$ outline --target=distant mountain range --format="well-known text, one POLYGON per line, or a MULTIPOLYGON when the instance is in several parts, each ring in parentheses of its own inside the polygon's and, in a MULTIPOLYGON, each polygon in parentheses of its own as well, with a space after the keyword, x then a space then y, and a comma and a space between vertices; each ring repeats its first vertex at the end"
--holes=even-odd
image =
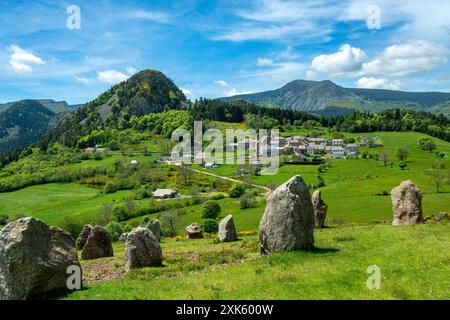
POLYGON ((40 100, 24 100, 0 104, 0 155, 6 152, 27 147, 41 138, 47 132, 57 126, 58 123, 71 112, 82 106, 80 105, 70 105, 63 101, 56 101, 48 99, 42 99, 40 100))
POLYGON ((263 106, 284 108, 315 113, 325 115, 347 114, 355 110, 365 110, 374 112, 378 112, 393 108, 401 108, 426 110, 432 112, 450 115, 450 93, 432 92, 409 92, 374 89, 359 89, 345 88, 336 84, 329 80, 323 81, 315 81, 295 80, 278 89, 258 93, 238 95, 230 97, 219 98, 226 101, 243 100, 263 106))

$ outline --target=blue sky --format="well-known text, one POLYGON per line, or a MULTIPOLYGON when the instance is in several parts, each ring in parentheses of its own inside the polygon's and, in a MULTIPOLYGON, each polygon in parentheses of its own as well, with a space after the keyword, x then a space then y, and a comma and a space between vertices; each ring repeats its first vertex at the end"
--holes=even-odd
POLYGON ((329 79, 341 85, 350 87, 398 89, 413 91, 450 91, 450 40, 450 1, 384 0, 301 1, 287 0, 245 0, 113 1, 18 1, 0 0, 0 102, 29 98, 48 98, 76 103, 87 102, 117 82, 125 79, 138 70, 150 68, 160 70, 170 77, 192 99, 200 97, 214 97, 275 89, 294 79, 322 80, 329 79), (80 29, 67 29, 67 20, 72 15, 66 11, 71 4, 80 7, 80 29), (380 29, 368 28, 368 22, 380 13, 380 29))

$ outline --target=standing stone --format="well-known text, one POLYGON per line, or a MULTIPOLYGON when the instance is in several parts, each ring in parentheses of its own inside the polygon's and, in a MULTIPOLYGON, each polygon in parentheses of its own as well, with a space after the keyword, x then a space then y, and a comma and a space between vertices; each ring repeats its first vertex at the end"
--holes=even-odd
POLYGON ((412 181, 408 180, 401 183, 398 187, 394 188, 391 192, 391 196, 393 208, 393 225, 408 225, 420 223, 424 221, 423 217, 422 206, 422 193, 412 181))
POLYGON ((160 245, 153 233, 147 228, 137 227, 128 234, 125 246, 125 269, 127 272, 136 268, 156 266, 161 266, 163 257, 160 245))
POLYGON ((314 238, 313 234, 315 221, 313 208, 310 194, 307 186, 300 176, 295 176, 268 195, 266 209, 259 227, 259 234, 261 254, 266 254, 274 252, 291 251, 309 249, 313 248, 314 242, 314 238))
POLYGON ((147 227, 154 235, 159 242, 160 242, 161 238, 161 228, 160 223, 158 219, 151 219, 148 223, 147 227))
POLYGON ((85 225, 82 230, 75 242, 78 250, 82 250, 85 245, 90 234, 92 230, 92 226, 88 225, 85 225))
POLYGON ((234 222, 233 217, 232 215, 229 215, 223 219, 220 223, 219 226, 218 237, 221 242, 228 242, 235 241, 238 239, 234 222))
POLYGON ((198 223, 195 222, 185 228, 187 235, 186 237, 189 239, 196 239, 203 238, 203 236, 201 228, 198 223))
POLYGON ((126 241, 128 234, 129 233, 125 233, 121 234, 118 240, 118 242, 126 242, 126 241))
POLYGON ((84 260, 89 260, 101 258, 106 257, 110 257, 114 256, 113 250, 110 237, 107 231, 103 228, 99 226, 95 226, 92 230, 84 247, 82 251, 81 258, 84 260))
POLYGON ((318 190, 313 193, 312 199, 312 203, 314 211, 315 219, 315 224, 316 228, 324 228, 325 224, 326 215, 328 207, 326 203, 321 199, 321 192, 322 191, 318 190))
POLYGON ((37 298, 44 298, 53 293, 60 293, 68 291, 67 282, 69 276, 67 270, 69 266, 75 266, 81 269, 76 250, 75 243, 70 234, 63 230, 51 227, 35 218, 23 218, 10 223, 0 231, 0 300, 17 300, 37 298))

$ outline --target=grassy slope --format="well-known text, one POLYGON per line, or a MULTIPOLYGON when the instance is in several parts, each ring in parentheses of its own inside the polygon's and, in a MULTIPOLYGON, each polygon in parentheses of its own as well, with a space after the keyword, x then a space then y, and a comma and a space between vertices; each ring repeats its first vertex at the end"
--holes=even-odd
MULTIPOLYGON (((243 241, 226 244, 214 244, 211 239, 174 241, 170 240, 162 244, 165 259, 163 268, 147 268, 134 271, 122 279, 92 284, 88 285, 86 290, 70 294, 65 298, 72 299, 449 299, 450 275, 449 250, 450 236, 448 223, 431 223, 423 225, 402 227, 384 225, 332 228, 315 231, 316 246, 320 249, 315 252, 298 252, 275 254, 265 257, 259 257, 256 236, 244 237, 243 241), (368 290, 366 286, 368 275, 366 271, 369 265, 377 265, 382 270, 381 290, 368 290)), ((114 268, 123 268, 123 245, 116 245, 116 254, 114 268)))

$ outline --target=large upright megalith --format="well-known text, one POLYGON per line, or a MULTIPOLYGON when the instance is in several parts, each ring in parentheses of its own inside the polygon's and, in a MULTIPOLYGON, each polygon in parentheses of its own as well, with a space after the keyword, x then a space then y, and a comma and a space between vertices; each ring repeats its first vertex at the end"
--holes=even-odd
POLYGON ((315 220, 311 197, 307 186, 300 176, 295 176, 268 195, 266 209, 263 217, 260 223, 259 230, 260 248, 262 254, 276 252, 302 250, 313 248, 314 240, 313 236, 315 220))
POLYGON ((403 181, 398 187, 394 188, 391 192, 391 196, 393 208, 393 225, 408 225, 420 223, 424 221, 423 217, 422 208, 422 193, 418 188, 412 181, 408 180, 409 181, 403 181))
POLYGON ((10 223, 0 231, 0 300, 18 300, 47 297, 49 293, 68 291, 67 281, 70 276, 67 272, 69 267, 79 268, 81 281, 81 269, 74 241, 69 233, 61 229, 51 227, 36 218, 23 218, 10 223))
POLYGON ((313 193, 312 198, 312 203, 314 211, 315 219, 315 227, 318 228, 324 228, 325 224, 325 221, 328 207, 321 197, 321 192, 322 191, 318 190, 313 193))

